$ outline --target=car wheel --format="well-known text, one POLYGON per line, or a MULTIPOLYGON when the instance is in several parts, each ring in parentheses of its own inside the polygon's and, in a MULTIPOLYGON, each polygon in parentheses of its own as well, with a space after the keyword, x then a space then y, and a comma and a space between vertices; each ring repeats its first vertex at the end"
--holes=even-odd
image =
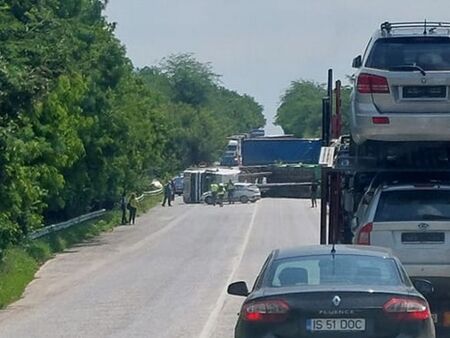
POLYGON ((213 201, 212 202, 212 197, 211 196, 207 196, 205 199, 205 203, 209 205, 211 205, 213 201))
POLYGON ((248 203, 249 200, 247 196, 241 196, 240 198, 240 202, 246 204, 244 203, 248 203))

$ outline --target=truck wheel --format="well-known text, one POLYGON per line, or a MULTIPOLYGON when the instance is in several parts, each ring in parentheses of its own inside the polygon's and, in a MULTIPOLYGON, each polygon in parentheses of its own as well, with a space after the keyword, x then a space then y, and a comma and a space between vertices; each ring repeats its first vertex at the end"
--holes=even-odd
POLYGON ((209 205, 213 204, 212 203, 212 197, 211 196, 207 196, 205 199, 205 203, 209 205))
POLYGON ((249 200, 247 196, 241 196, 240 198, 240 202, 245 204, 248 203, 249 200))

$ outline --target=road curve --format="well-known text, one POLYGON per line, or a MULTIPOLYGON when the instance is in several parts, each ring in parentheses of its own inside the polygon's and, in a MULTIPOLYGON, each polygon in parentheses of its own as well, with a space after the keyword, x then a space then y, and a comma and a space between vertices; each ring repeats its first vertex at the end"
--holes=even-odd
POLYGON ((75 247, 56 257, 43 266, 27 289, 22 299, 0 312, 0 337, 14 338, 71 337, 92 337, 219 338, 232 338, 236 316, 243 299, 226 295, 225 288, 230 281, 245 280, 252 283, 264 260, 271 248, 319 243, 319 210, 310 208, 309 201, 294 199, 264 199, 254 204, 226 205, 222 208, 202 205, 185 205, 178 201, 174 207, 157 207, 147 214, 139 218, 135 226, 122 226, 93 240, 75 247))

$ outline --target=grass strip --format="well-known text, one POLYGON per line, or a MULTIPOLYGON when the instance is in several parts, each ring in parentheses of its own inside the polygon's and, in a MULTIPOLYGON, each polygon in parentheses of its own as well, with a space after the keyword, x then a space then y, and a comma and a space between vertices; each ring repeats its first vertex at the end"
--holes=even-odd
MULTIPOLYGON (((74 245, 93 238, 106 231, 110 231, 120 223, 120 211, 114 210, 107 213, 96 219, 87 221, 63 230, 49 234, 36 240, 29 240, 18 246, 11 247, 3 251, 0 262, 0 309, 4 308, 9 304, 19 299, 26 287, 33 279, 40 266, 56 254, 69 248, 74 245)), ((161 201, 161 195, 145 197, 139 204, 138 216, 146 212, 161 201)))

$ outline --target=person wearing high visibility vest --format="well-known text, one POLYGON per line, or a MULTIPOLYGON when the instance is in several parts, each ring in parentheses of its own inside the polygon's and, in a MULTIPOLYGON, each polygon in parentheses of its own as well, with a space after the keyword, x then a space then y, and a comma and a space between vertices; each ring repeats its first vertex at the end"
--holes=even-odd
POLYGON ((223 183, 220 183, 218 187, 218 191, 217 193, 219 204, 222 208, 223 206, 223 202, 225 194, 226 189, 223 183))
POLYGON ((212 201, 214 206, 216 205, 218 192, 219 188, 218 184, 214 183, 212 183, 210 187, 211 192, 212 196, 212 201))

